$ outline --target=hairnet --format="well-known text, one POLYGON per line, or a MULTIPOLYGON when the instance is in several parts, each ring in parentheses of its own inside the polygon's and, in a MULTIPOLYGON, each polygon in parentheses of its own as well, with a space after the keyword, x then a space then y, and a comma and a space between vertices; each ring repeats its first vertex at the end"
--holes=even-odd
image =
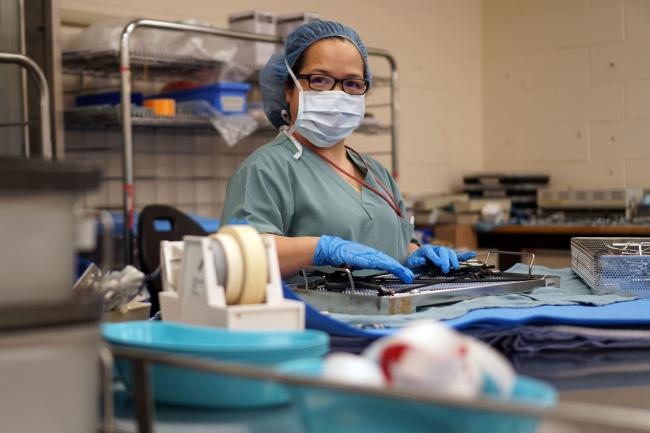
POLYGON ((288 76, 285 61, 292 67, 304 51, 312 44, 323 39, 333 37, 343 37, 350 41, 357 47, 364 61, 365 79, 372 82, 372 75, 368 63, 368 56, 367 51, 359 35, 352 29, 337 22, 316 20, 300 26, 287 37, 284 48, 284 53, 275 53, 260 72, 260 83, 264 112, 272 124, 278 128, 288 123, 282 116, 283 109, 288 111, 288 105, 285 98, 285 86, 288 76))

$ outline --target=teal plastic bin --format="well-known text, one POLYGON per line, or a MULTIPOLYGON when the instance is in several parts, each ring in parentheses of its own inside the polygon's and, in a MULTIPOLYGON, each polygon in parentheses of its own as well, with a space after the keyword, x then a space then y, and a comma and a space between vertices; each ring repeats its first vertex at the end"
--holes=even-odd
MULTIPOLYGON (((221 329, 152 321, 104 324, 102 328, 104 339, 114 345, 224 362, 229 362, 260 367, 274 368, 285 362, 323 356, 328 351, 329 341, 327 334, 317 331, 275 332, 240 332, 221 329)), ((255 408, 287 404, 290 398, 287 388, 283 385, 267 381, 198 371, 190 369, 154 364, 152 370, 153 395, 156 402, 175 405, 217 408, 255 408)), ((119 376, 128 388, 132 390, 133 380, 131 362, 118 358, 115 363, 119 376)))
MULTIPOLYGON (((534 433, 540 421, 534 417, 499 413, 420 402, 412 400, 367 395, 339 390, 291 385, 289 387, 293 401, 300 413, 303 424, 309 433, 394 433, 398 432, 419 433, 441 432, 450 433, 534 433)), ((544 408, 553 406, 557 399, 557 393, 551 386, 536 380, 519 376, 512 397, 513 402, 544 408)), ((320 375, 322 362, 318 360, 302 360, 285 364, 280 367, 281 371, 297 375, 316 376, 320 375)))

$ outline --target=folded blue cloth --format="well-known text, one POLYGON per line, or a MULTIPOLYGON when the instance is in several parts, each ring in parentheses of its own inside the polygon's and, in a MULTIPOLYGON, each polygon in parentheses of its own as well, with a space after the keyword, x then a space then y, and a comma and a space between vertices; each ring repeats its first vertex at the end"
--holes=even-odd
POLYGON ((638 387, 650 384, 650 375, 647 360, 650 354, 648 350, 598 350, 580 351, 564 350, 566 351, 543 352, 534 354, 526 353, 514 353, 509 356, 516 370, 520 374, 537 378, 550 383, 559 390, 569 390, 638 387))
POLYGON ((565 351, 580 351, 608 349, 650 349, 650 329, 635 329, 605 328, 564 325, 523 325, 515 327, 466 329, 465 332, 486 342, 504 352, 511 352, 534 354, 542 352, 565 351))
POLYGON ((630 327, 650 325, 650 299, 633 299, 633 300, 600 306, 577 305, 557 306, 544 306, 533 308, 509 308, 474 310, 461 317, 447 321, 449 325, 459 329, 475 326, 488 327, 497 327, 516 326, 528 323, 545 324, 564 324, 580 326, 625 326, 630 327))

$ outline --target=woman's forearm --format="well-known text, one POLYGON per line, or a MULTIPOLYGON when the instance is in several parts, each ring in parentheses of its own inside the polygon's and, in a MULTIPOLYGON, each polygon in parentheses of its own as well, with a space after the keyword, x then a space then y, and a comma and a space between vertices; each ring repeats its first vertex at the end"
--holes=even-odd
POLYGON ((312 265, 314 253, 319 239, 318 237, 287 237, 275 235, 274 237, 278 254, 279 265, 282 277, 287 278, 298 274, 302 268, 312 265))

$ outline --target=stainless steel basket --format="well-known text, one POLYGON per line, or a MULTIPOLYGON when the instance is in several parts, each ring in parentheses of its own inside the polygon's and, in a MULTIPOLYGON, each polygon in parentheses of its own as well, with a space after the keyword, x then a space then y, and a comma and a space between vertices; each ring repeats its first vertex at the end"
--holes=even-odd
POLYGON ((625 294, 630 294, 642 297, 650 297, 650 238, 617 238, 580 237, 571 239, 572 270, 588 285, 597 293, 602 294, 610 293, 625 294))

